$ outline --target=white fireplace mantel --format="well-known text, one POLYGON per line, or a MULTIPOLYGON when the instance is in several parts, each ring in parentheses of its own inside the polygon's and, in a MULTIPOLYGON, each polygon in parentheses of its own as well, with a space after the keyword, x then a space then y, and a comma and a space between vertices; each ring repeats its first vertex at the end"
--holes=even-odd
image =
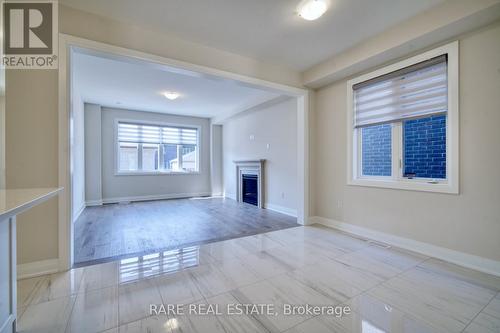
POLYGON ((234 160, 236 167, 236 197, 238 202, 242 202, 242 179, 244 174, 250 174, 258 176, 258 202, 257 206, 262 209, 264 205, 264 167, 265 159, 259 159, 257 160, 234 160))

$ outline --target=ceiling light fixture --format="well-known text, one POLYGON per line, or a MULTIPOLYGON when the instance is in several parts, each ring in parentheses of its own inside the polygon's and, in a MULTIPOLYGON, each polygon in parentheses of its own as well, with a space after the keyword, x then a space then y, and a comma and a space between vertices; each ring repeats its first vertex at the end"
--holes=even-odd
POLYGON ((297 9, 299 16, 306 20, 310 21, 315 20, 322 16, 328 9, 328 5, 327 0, 303 0, 299 5, 297 9))
POLYGON ((164 92, 163 94, 166 98, 170 100, 174 100, 178 98, 180 95, 179 93, 175 92, 164 92))

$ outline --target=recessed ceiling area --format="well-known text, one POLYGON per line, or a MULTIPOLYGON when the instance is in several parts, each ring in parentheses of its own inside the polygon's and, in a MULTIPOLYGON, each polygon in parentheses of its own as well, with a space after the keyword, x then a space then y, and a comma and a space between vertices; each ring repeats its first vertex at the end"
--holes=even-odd
POLYGON ((180 115, 210 118, 217 118, 226 117, 280 97, 280 93, 252 87, 235 81, 201 75, 181 70, 167 70, 160 65, 137 61, 124 61, 107 56, 92 55, 87 52, 75 52, 72 62, 73 66, 73 84, 84 102, 99 104, 103 106, 180 115), (165 97, 165 92, 175 92, 179 94, 178 98, 171 100, 165 97))
POLYGON ((300 0, 157 0, 149 0, 140 3, 136 0, 59 0, 62 4, 129 24, 136 25, 197 43, 275 64, 280 64, 298 70, 304 70, 373 36, 444 1, 442 0, 329 0, 329 9, 322 17, 315 21, 306 21, 299 17, 296 12, 300 0))

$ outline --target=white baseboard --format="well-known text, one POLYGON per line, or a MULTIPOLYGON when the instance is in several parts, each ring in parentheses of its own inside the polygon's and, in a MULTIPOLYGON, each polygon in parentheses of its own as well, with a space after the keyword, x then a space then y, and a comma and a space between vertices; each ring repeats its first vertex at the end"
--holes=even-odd
POLYGON ((500 262, 493 260, 461 252, 419 241, 411 239, 393 235, 343 222, 316 216, 309 218, 310 224, 317 223, 359 236, 381 242, 398 247, 436 258, 465 267, 493 275, 500 276, 500 262))
MULTIPOLYGON (((297 217, 297 211, 294 209, 289 208, 273 204, 268 203, 264 203, 263 207, 270 210, 287 215, 294 217, 297 217)), ((237 200, 236 195, 235 193, 230 193, 226 192, 225 194, 224 192, 224 197, 229 198, 235 200, 237 200)))
POLYGON ((235 193, 230 193, 226 192, 225 194, 224 192, 224 197, 229 198, 235 200, 237 200, 236 195, 235 193))
POLYGON ((166 194, 158 195, 136 196, 125 197, 107 198, 103 198, 102 202, 103 204, 116 203, 125 202, 146 201, 155 200, 176 199, 196 197, 210 196, 212 192, 200 192, 198 193, 180 193, 166 194))
POLYGON ((99 206, 103 205, 103 201, 101 200, 88 200, 90 201, 86 201, 85 204, 87 207, 94 206, 99 206))
POLYGON ((59 259, 49 259, 40 261, 17 265, 17 280, 28 278, 39 276, 47 274, 55 273, 59 271, 59 259))
POLYGON ((273 204, 268 203, 264 203, 264 208, 283 214, 297 218, 297 211, 294 209, 273 204))

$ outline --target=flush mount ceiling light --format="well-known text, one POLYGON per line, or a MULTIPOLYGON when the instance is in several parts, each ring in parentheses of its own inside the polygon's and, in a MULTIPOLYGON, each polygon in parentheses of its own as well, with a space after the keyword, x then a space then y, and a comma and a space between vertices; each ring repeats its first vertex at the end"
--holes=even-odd
POLYGON ((310 21, 315 20, 322 16, 326 12, 328 8, 328 4, 327 0, 303 0, 299 5, 297 9, 298 15, 304 19, 310 21))
POLYGON ((179 93, 170 91, 171 92, 164 92, 163 94, 166 98, 170 100, 174 100, 177 99, 180 95, 179 93))

